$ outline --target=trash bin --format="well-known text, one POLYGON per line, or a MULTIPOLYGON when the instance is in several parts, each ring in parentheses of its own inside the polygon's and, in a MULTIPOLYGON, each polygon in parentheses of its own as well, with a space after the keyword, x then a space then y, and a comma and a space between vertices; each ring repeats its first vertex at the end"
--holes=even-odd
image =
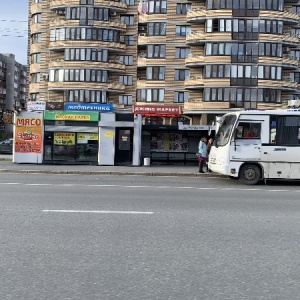
POLYGON ((144 166, 150 166, 150 157, 145 157, 144 160, 144 166))

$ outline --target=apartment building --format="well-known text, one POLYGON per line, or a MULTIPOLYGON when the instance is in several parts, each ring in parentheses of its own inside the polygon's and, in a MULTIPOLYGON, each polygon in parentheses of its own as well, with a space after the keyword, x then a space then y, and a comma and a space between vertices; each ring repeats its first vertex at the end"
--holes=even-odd
POLYGON ((14 54, 0 54, 0 115, 0 129, 2 136, 5 131, 13 133, 12 122, 13 110, 16 109, 16 110, 21 109, 25 107, 27 87, 27 75, 26 66, 16 62, 14 54))
POLYGON ((115 110, 127 110, 143 116, 145 139, 144 149, 176 151, 174 136, 181 130, 179 150, 194 152, 199 133, 208 135, 206 126, 213 123, 216 116, 232 110, 247 109, 286 108, 289 100, 295 98, 299 94, 297 81, 300 73, 298 68, 299 44, 298 26, 300 19, 296 0, 197 0, 168 1, 164 0, 125 0, 119 1, 97 0, 29 0, 30 29, 29 44, 29 97, 31 101, 42 101, 56 103, 71 102, 112 104, 115 110), (193 130, 199 131, 197 136, 193 130), (156 130, 162 130, 155 135, 156 130))

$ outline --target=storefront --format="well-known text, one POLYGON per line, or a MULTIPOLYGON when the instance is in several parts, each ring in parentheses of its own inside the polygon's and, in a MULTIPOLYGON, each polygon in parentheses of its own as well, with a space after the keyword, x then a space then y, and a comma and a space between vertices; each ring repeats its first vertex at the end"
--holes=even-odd
POLYGON ((79 163, 88 164, 98 164, 98 153, 99 137, 98 130, 99 112, 93 112, 61 111, 44 111, 44 148, 43 163, 48 163, 81 164, 79 163))
MULTIPOLYGON (((127 112, 113 112, 57 110, 46 110, 41 112, 23 112, 17 118, 15 129, 15 147, 13 155, 14 162, 19 163, 69 164, 112 165, 132 165, 137 166, 141 164, 141 117, 127 112), (25 136, 27 132, 33 134, 25 136), (30 136, 31 140, 27 140, 30 136)), ((78 109, 79 106, 74 105, 74 109, 78 109)))
POLYGON ((201 136, 210 136, 211 126, 203 125, 190 126, 191 122, 189 118, 182 115, 181 106, 163 106, 148 105, 144 106, 135 106, 132 112, 143 115, 142 138, 142 157, 145 158, 149 156, 151 163, 162 163, 173 164, 181 163, 186 164, 190 163, 197 164, 196 152, 198 152, 198 144, 201 136))

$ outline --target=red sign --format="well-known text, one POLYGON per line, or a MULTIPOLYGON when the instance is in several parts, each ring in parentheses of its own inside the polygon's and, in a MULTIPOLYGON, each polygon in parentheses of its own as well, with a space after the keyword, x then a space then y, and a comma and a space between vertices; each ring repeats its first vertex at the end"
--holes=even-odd
POLYGON ((156 105, 139 105, 137 106, 132 106, 132 112, 135 114, 149 115, 156 116, 168 116, 181 115, 182 113, 182 107, 180 106, 176 106, 156 105))

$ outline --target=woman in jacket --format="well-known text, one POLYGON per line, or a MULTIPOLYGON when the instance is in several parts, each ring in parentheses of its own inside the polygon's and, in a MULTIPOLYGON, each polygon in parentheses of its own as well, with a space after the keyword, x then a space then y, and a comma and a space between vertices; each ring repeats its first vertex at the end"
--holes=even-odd
POLYGON ((198 155, 199 169, 199 173, 206 173, 203 171, 203 167, 207 156, 207 149, 206 142, 207 144, 207 139, 206 137, 202 137, 199 143, 198 148, 198 155))

